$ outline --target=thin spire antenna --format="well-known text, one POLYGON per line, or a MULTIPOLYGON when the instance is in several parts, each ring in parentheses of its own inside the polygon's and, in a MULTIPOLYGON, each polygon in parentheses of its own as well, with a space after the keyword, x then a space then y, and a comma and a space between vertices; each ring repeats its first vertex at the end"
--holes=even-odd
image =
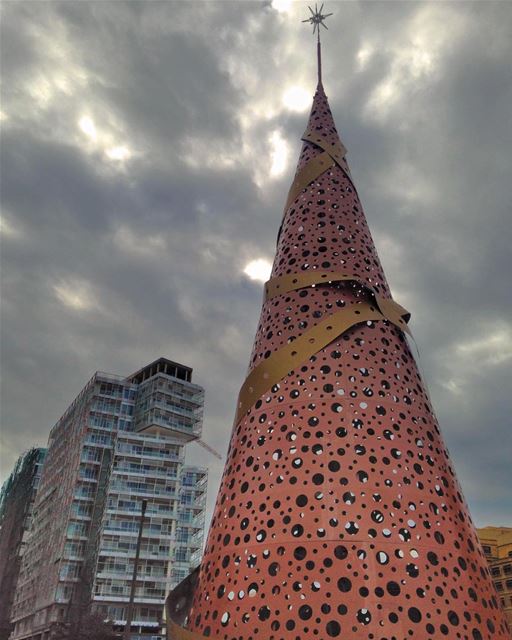
POLYGON ((328 29, 324 22, 325 19, 333 14, 332 13, 326 14, 322 14, 323 8, 323 2, 320 8, 315 4, 314 12, 310 5, 308 6, 311 16, 301 22, 305 23, 309 23, 313 25, 313 34, 317 33, 317 61, 318 83, 322 84, 321 54, 320 25, 327 29, 328 29))

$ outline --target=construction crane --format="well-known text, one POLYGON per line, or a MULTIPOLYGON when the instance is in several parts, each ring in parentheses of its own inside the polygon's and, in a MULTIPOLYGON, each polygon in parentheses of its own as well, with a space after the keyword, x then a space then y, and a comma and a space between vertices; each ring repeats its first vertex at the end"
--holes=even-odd
POLYGON ((222 461, 223 457, 214 449, 209 445, 199 438, 194 441, 218 459, 222 461))

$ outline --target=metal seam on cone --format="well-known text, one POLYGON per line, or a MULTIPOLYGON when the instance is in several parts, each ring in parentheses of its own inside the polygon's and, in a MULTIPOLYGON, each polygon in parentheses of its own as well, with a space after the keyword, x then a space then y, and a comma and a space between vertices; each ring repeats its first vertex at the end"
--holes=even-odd
POLYGON ((339 139, 334 146, 328 144, 326 140, 315 136, 313 132, 310 131, 305 133, 301 139, 304 141, 312 143, 321 149, 330 156, 342 171, 350 182, 354 190, 357 192, 355 185, 348 169, 348 166, 344 167, 341 163, 345 160, 346 165, 345 155, 348 152, 339 139))
POLYGON ((312 182, 317 179, 327 170, 337 165, 350 182, 354 190, 357 191, 352 179, 346 168, 342 166, 343 155, 340 155, 344 149, 340 142, 340 149, 329 149, 329 146, 321 139, 318 140, 308 133, 301 139, 315 145, 324 151, 320 155, 313 158, 304 165, 295 178, 290 188, 284 209, 284 216, 287 210, 304 189, 312 182))
POLYGON ((238 424, 241 418, 247 411, 265 392, 299 365, 318 352, 349 329, 362 322, 377 320, 388 320, 403 331, 403 326, 399 325, 393 318, 382 313, 367 303, 358 303, 333 314, 291 343, 286 345, 261 362, 249 373, 242 386, 239 394, 234 424, 238 424))
MULTIPOLYGON (((361 281, 357 275, 353 274, 338 272, 326 272, 318 271, 310 272, 289 274, 272 278, 267 281, 264 286, 264 302, 277 295, 281 295, 290 291, 318 284, 327 284, 336 281, 348 280, 361 281)), ((371 285, 364 285, 369 287, 371 285)))
POLYGON ((344 158, 347 152, 346 149, 339 139, 334 145, 329 145, 325 139, 317 136, 311 131, 306 131, 301 139, 304 141, 311 142, 325 151, 339 164, 344 158))
POLYGON ((380 310, 386 317, 408 334, 412 336, 411 332, 406 323, 410 318, 410 313, 403 307, 391 299, 378 295, 374 287, 361 279, 358 275, 352 274, 346 274, 338 272, 330 272, 316 271, 314 272, 289 274, 271 279, 265 283, 264 290, 264 302, 277 295, 282 295, 288 292, 319 284, 329 284, 334 282, 351 281, 356 282, 365 288, 371 291, 380 310))
MULTIPOLYGON (((203 640, 207 637, 195 631, 187 630, 182 626, 189 614, 193 598, 195 594, 201 565, 199 565, 170 592, 166 599, 165 606, 167 633, 167 640, 203 640)), ((207 640, 221 640, 217 637, 209 636, 207 640)))
POLYGON ((286 203, 284 209, 285 214, 291 204, 309 184, 321 176, 326 171, 335 165, 335 160, 326 152, 322 153, 306 163, 294 180, 290 188, 286 203))

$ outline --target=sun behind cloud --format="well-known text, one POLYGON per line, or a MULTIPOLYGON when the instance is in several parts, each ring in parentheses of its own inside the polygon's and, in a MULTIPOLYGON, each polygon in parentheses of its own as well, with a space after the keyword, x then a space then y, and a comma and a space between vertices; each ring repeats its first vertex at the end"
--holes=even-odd
POLYGON ((88 116, 82 116, 78 122, 78 125, 81 131, 91 140, 96 141, 98 136, 97 137, 97 132, 95 124, 93 120, 88 116))
POLYGON ((257 281, 266 282, 270 277, 272 266, 271 262, 266 259, 262 258, 258 258, 247 263, 245 267, 243 272, 252 280, 257 281))
POLYGON ((307 110, 311 103, 311 92, 301 86, 295 85, 288 88, 283 94, 282 100, 283 104, 288 110, 296 112, 303 112, 307 110))

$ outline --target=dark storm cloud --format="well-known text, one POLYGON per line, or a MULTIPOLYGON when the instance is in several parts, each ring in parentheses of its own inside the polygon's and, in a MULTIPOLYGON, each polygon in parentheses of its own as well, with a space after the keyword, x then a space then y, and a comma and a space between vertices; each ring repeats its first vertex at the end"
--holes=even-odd
MULTIPOLYGON (((3 80, 1 162, 3 224, 2 243, 2 478, 21 450, 45 442, 49 429, 95 369, 127 374, 161 354, 194 366, 195 378, 207 391, 204 438, 223 453, 227 447, 236 397, 245 373, 261 304, 261 287, 242 274, 247 261, 258 258, 272 259, 280 217, 308 113, 285 108, 282 94, 295 84, 313 94, 315 69, 314 44, 301 20, 308 4, 295 2, 288 13, 275 11, 268 2, 55 2, 3 3, 1 58, 3 80), (288 145, 286 171, 271 176, 275 156, 288 145)), ((362 3, 334 3, 323 52, 324 82, 381 258, 397 299, 411 309, 420 364, 464 490, 477 523, 511 524, 510 485, 510 370, 512 359, 510 268, 511 83, 510 74, 512 8, 506 3, 362 3)), ((210 505, 214 500, 223 465, 193 446, 194 461, 210 465, 210 505)))

